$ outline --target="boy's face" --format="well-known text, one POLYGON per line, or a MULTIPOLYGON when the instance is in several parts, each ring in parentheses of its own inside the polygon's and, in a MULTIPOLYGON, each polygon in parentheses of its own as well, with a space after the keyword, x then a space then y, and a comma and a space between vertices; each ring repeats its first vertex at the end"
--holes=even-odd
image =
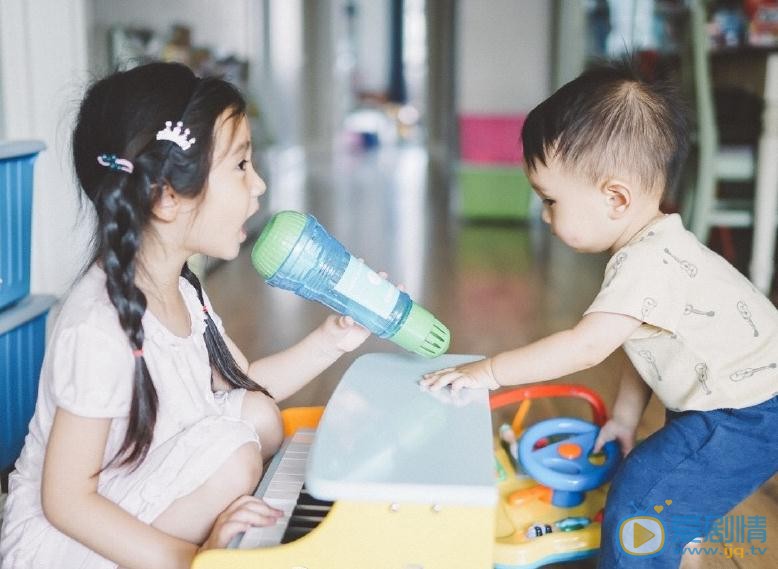
POLYGON ((570 173, 551 157, 546 166, 538 163, 533 171, 527 172, 531 185, 543 203, 542 219, 551 226, 552 232, 570 247, 580 252, 600 252, 608 250, 613 247, 623 230, 623 226, 613 219, 613 199, 605 188, 598 187, 580 175, 570 173))

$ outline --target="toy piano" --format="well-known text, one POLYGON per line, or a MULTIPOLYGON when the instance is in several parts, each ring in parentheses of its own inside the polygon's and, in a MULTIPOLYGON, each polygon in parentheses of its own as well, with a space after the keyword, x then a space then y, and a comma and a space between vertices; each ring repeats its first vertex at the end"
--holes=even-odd
POLYGON ((266 471, 255 494, 287 514, 272 528, 254 528, 237 537, 228 549, 206 551, 196 557, 192 569, 491 569, 493 565, 497 493, 488 392, 480 390, 428 392, 417 385, 422 373, 481 359, 476 356, 448 355, 432 360, 409 355, 371 354, 357 358, 336 388, 316 429, 292 432, 266 471))

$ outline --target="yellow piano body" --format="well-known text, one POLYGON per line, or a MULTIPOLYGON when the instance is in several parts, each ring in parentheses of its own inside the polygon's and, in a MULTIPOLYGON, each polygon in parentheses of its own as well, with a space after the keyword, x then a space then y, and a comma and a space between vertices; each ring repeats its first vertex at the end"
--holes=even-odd
POLYGON ((370 354, 357 359, 344 376, 326 407, 313 439, 305 471, 305 485, 312 496, 335 502, 324 518, 311 532, 292 542, 263 548, 211 550, 198 555, 191 569, 492 569, 494 562, 495 510, 497 502, 488 393, 483 390, 434 394, 420 389, 417 382, 422 373, 479 359, 475 356, 447 355, 432 361, 409 355, 370 354))

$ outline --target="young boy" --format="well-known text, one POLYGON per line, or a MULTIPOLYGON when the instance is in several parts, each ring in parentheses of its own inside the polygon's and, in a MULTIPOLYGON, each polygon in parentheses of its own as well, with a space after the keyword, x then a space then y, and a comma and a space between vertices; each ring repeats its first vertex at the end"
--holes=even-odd
POLYGON ((645 84, 626 66, 593 69, 563 87, 529 113, 522 132, 526 169, 533 188, 543 201, 543 219, 563 242, 580 252, 611 252, 601 289, 579 323, 570 329, 475 363, 427 374, 421 384, 431 389, 473 387, 495 388, 554 379, 594 366, 621 346, 628 356, 611 418, 601 429, 594 450, 616 438, 627 455, 611 485, 604 517, 599 567, 679 567, 683 544, 708 532, 714 523, 778 471, 778 311, 747 279, 683 228, 680 216, 663 214, 658 207, 664 191, 676 183, 687 152, 686 123, 682 105, 668 86, 645 84), (619 536, 621 522, 640 513, 656 516, 675 531, 657 555, 643 559, 623 550, 619 536), (653 390, 668 409, 666 425, 634 449, 636 429, 653 390), (657 516, 653 506, 666 508, 665 515, 657 516))

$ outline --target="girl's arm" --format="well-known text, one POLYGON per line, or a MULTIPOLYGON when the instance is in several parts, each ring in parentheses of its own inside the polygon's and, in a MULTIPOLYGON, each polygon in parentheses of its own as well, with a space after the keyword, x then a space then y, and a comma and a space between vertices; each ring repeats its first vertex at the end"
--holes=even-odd
POLYGON ((364 328, 355 323, 350 317, 331 315, 320 326, 296 344, 287 349, 249 363, 247 359, 230 338, 225 335, 225 341, 240 367, 247 371, 247 375, 257 383, 265 387, 278 402, 294 394, 335 362, 340 356, 355 349, 363 343, 370 333, 364 328))
POLYGON ((546 381, 568 375, 597 365, 624 343, 641 324, 640 320, 621 314, 598 312, 587 315, 572 329, 556 333, 520 348, 500 353, 490 358, 455 368, 448 368, 425 375, 422 384, 434 390, 450 385, 455 390, 465 387, 487 387, 493 389, 504 386, 546 381))
POLYGON ((140 521, 114 503, 97 493, 98 476, 110 426, 111 419, 81 417, 59 408, 56 412, 45 456, 42 485, 42 505, 45 516, 58 530, 107 558, 128 569, 188 569, 198 549, 196 545, 170 536, 140 521))

